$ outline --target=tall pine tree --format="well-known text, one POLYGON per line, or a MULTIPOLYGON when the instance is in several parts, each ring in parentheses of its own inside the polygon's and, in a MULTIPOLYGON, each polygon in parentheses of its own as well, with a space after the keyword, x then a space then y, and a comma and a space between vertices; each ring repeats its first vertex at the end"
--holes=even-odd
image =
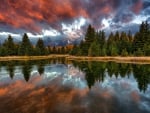
POLYGON ((44 43, 42 39, 38 39, 37 44, 36 42, 36 47, 37 55, 45 55, 46 53, 46 49, 44 45, 44 43))
POLYGON ((23 35, 23 36, 21 44, 19 48, 18 53, 20 55, 32 55, 33 53, 33 47, 26 33, 23 35))

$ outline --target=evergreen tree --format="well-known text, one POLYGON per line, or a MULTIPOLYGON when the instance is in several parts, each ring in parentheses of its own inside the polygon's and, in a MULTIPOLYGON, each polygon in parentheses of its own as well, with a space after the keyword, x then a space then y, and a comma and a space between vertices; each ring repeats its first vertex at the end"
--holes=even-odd
POLYGON ((38 39, 37 43, 36 44, 37 55, 45 55, 46 53, 46 49, 44 45, 44 43, 42 39, 38 39))
POLYGON ((109 48, 111 57, 112 56, 117 56, 118 55, 118 51, 117 44, 113 41, 110 45, 109 48))
POLYGON ((119 41, 120 39, 120 35, 118 31, 115 33, 114 39, 115 41, 119 41))
POLYGON ((7 51, 6 55, 15 55, 15 45, 13 41, 13 37, 12 39, 11 35, 9 35, 7 41, 6 39, 3 45, 3 47, 7 50, 6 53, 7 51))
POLYGON ((150 43, 149 45, 145 44, 144 47, 144 51, 146 56, 150 56, 150 43))
POLYGON ((82 40, 79 46, 79 47, 81 50, 81 55, 83 56, 87 56, 88 54, 88 50, 90 46, 90 43, 86 44, 88 43, 82 40))
POLYGON ((32 55, 33 53, 33 48, 31 43, 26 33, 23 35, 23 36, 21 44, 19 48, 18 54, 21 55, 32 55))
POLYGON ((90 43, 94 41, 95 39, 95 30, 90 24, 87 29, 87 31, 85 37, 85 41, 88 43, 90 43))
POLYGON ((119 54, 122 54, 122 51, 125 50, 128 52, 130 48, 129 47, 129 40, 127 34, 124 32, 122 32, 120 38, 119 45, 118 46, 119 50, 119 54))
POLYGON ((128 53, 126 49, 123 49, 121 55, 124 56, 128 56, 128 53))
POLYGON ((143 52, 139 47, 134 53, 135 56, 143 56, 144 53, 143 52))
POLYGON ((105 38, 106 40, 105 33, 104 31, 101 31, 96 34, 96 39, 95 39, 99 44, 100 49, 99 47, 100 51, 100 54, 99 52, 100 56, 105 56, 106 54, 106 43, 105 38))
POLYGON ((99 45, 100 46, 98 42, 96 41, 94 41, 91 45, 88 52, 88 56, 99 56, 100 52, 100 51, 99 47, 100 49, 99 45))
MULTIPOLYGON (((148 22, 146 21, 147 22, 142 22, 141 26, 140 24, 140 28, 139 32, 136 33, 134 37, 133 44, 133 51, 138 51, 139 52, 140 50, 142 54, 143 52, 143 55, 147 54, 145 52, 146 45, 148 47, 150 43, 150 30, 148 22)), ((133 52, 135 53, 137 52, 133 52)))
POLYGON ((128 47, 127 48, 128 54, 130 54, 131 55, 133 51, 132 45, 133 41, 133 37, 130 30, 129 29, 128 35, 127 35, 129 40, 128 43, 128 47))
POLYGON ((7 50, 3 45, 0 49, 0 56, 7 56, 8 54, 7 50))
POLYGON ((98 31, 100 32, 96 33, 96 39, 99 43, 100 44, 100 48, 104 48, 103 47, 105 43, 106 35, 105 37, 105 32, 103 31, 98 31))
MULTIPOLYGON (((116 38, 115 37, 118 35, 119 36, 119 34, 117 32, 116 35, 113 35, 113 33, 110 33, 108 40, 107 40, 107 55, 109 55, 109 56, 115 56, 118 55, 118 51, 120 51, 118 50, 118 43, 117 40, 115 40, 116 38)), ((118 38, 118 37, 117 38, 118 38)))
POLYGON ((87 56, 88 55, 88 51, 91 44, 95 39, 95 33, 96 35, 95 30, 90 24, 87 29, 87 31, 85 36, 85 40, 80 43, 81 54, 84 56, 87 56))

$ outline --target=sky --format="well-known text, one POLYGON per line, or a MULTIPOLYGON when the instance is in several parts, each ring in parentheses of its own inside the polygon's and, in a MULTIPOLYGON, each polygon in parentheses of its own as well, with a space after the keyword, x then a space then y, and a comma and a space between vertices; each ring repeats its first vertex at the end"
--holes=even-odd
POLYGON ((105 30, 106 33, 118 31, 126 31, 131 30, 134 34, 138 29, 139 24, 143 21, 150 21, 150 0, 0 0, 0 38, 7 37, 10 33, 13 37, 20 38, 24 33, 28 33, 28 36, 32 38, 39 38, 50 37, 56 39, 67 38, 71 40, 75 40, 84 36, 87 27, 90 23, 97 30, 105 30))

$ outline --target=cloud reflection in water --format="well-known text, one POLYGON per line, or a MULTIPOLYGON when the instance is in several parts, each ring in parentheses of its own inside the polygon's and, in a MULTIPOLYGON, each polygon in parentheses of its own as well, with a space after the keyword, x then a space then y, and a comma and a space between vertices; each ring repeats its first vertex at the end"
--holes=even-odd
MULTIPOLYGON (((13 80, 10 79, 4 82, 1 81, 5 79, 1 79, 0 80, 0 112, 5 113, 36 113, 36 112, 41 113, 115 113, 145 113, 150 113, 150 84, 145 93, 139 91, 137 82, 134 76, 126 77, 123 78, 121 77, 116 78, 115 76, 109 77, 107 72, 103 82, 95 82, 93 86, 89 90, 85 77, 85 73, 80 70, 72 65, 60 65, 54 64, 56 65, 45 65, 44 72, 41 76, 36 70, 37 69, 31 71, 31 77, 27 83, 23 78, 19 78, 18 79, 16 75, 13 80)), ((6 78, 8 79, 8 75, 4 77, 6 78)))

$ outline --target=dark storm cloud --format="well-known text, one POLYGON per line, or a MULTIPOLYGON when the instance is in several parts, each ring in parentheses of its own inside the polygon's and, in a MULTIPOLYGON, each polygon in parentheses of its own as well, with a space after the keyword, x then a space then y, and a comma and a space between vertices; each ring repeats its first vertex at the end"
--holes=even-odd
POLYGON ((149 0, 145 0, 143 4, 143 11, 142 9, 143 15, 150 15, 150 1, 149 0))
POLYGON ((138 15, 141 11, 143 7, 143 3, 145 3, 144 8, 150 7, 144 2, 148 2, 149 1, 137 0, 63 0, 65 1, 59 0, 20 0, 22 1, 14 0, 1 0, 0 3, 0 21, 1 31, 5 31, 3 24, 11 27, 18 30, 20 29, 32 32, 41 32, 42 29, 47 29, 51 27, 60 31, 61 31, 62 28, 61 23, 65 23, 70 24, 75 20, 78 18, 83 17, 87 19, 92 24, 97 28, 101 27, 101 23, 103 18, 113 18, 114 16, 114 22, 128 22, 132 20, 132 16, 134 15, 138 15))
POLYGON ((148 8, 150 7, 150 1, 148 0, 146 0, 143 4, 143 9, 148 8))
POLYGON ((133 24, 124 25, 118 24, 114 24, 110 25, 110 28, 106 28, 105 31, 107 38, 109 36, 112 31, 114 33, 118 31, 121 32, 123 32, 121 31, 128 33, 130 31, 131 31, 133 35, 134 34, 139 30, 139 24, 135 24, 131 23, 133 24))

